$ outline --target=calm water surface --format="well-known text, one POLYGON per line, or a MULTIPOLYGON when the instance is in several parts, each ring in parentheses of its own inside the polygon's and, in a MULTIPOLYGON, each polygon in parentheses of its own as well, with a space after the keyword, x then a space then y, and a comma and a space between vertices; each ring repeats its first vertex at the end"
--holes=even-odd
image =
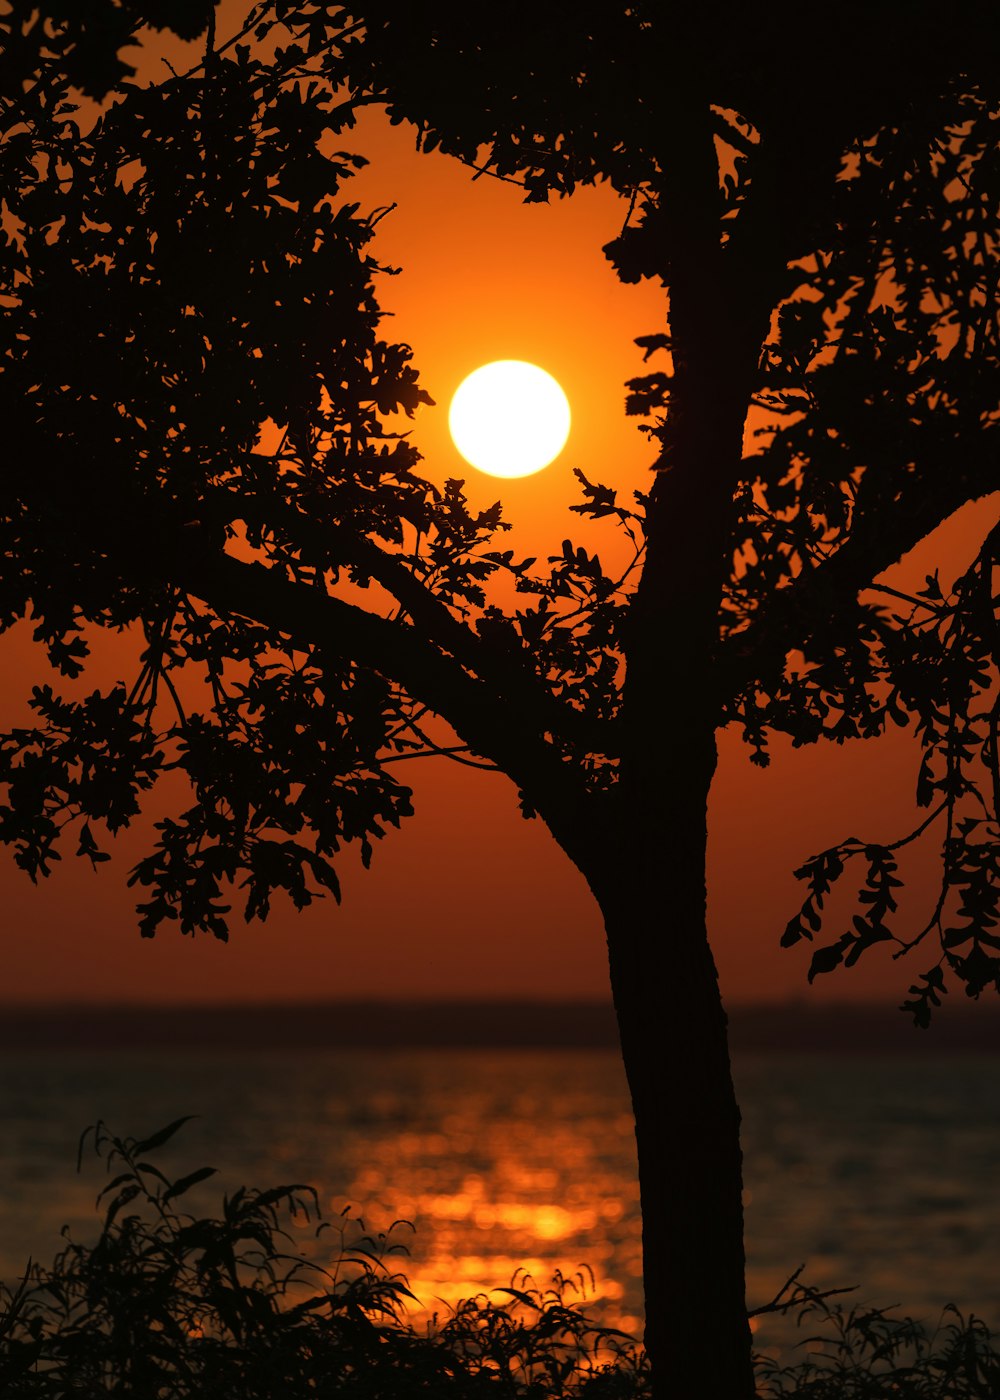
MULTIPOLYGON (((191 1210, 212 1210, 224 1190, 299 1181, 315 1184, 330 1216, 349 1206, 376 1233, 405 1218, 390 1236, 410 1250, 400 1264, 427 1309, 507 1283, 521 1267, 546 1285, 557 1268, 572 1279, 583 1266, 595 1311, 606 1321, 632 1329, 641 1326, 640 1239, 632 1127, 622 1070, 614 1053, 488 1051, 171 1053, 61 1053, 0 1056, 0 1278, 15 1279, 28 1256, 51 1259, 65 1223, 79 1240, 94 1234, 94 1197, 104 1182, 101 1165, 90 1155, 79 1177, 74 1170, 78 1133, 101 1116, 119 1134, 142 1135, 185 1113, 200 1114, 157 1159, 175 1176, 208 1163, 220 1174, 189 1199, 191 1210)), ((949 1300, 1000 1325, 1000 1057, 956 1057, 943 1061, 788 1056, 746 1057, 736 1068, 744 1122, 750 1304, 765 1303, 800 1262, 815 1287, 858 1283, 865 1303, 897 1304, 932 1323, 949 1300)), ((757 1340, 768 1346, 781 1330, 764 1322, 757 1340)))

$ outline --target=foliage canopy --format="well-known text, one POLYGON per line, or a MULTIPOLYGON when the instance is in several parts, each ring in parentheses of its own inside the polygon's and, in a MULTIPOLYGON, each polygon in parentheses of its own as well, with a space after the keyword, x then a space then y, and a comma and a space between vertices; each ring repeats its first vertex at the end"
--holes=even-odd
MULTIPOLYGON (((613 802, 623 747, 622 664, 638 626, 630 577, 608 579, 594 553, 567 540, 544 568, 494 547, 501 509, 471 513, 458 481, 439 492, 418 476, 418 453, 385 419, 427 403, 406 348, 381 339, 371 239, 377 220, 344 197, 360 158, 343 150, 359 104, 386 101, 391 119, 416 121, 422 142, 519 182, 537 200, 600 178, 631 198, 635 215, 607 250, 620 278, 670 278, 685 235, 672 211, 686 172, 678 115, 712 89, 710 137, 719 154, 717 286, 735 344, 752 314, 746 273, 757 266, 769 323, 748 395, 760 427, 732 487, 712 692, 715 724, 740 726, 759 763, 774 732, 800 744, 878 735, 889 725, 911 725, 923 748, 916 798, 942 836, 942 895, 922 931, 895 929, 896 844, 849 839, 802 866, 809 893, 784 942, 817 936, 831 885, 851 866, 862 869, 862 909, 849 930, 816 950, 810 975, 853 963, 876 942, 939 944, 908 1005, 924 1023, 951 974, 974 995, 998 981, 997 530, 952 590, 934 576, 909 597, 877 584, 878 576, 956 507, 995 488, 997 419, 996 208, 1000 156, 995 109, 977 70, 955 79, 955 52, 925 42, 930 6, 915 13, 911 58, 928 70, 925 95, 879 58, 897 37, 889 22, 851 62, 851 100, 817 108, 792 69, 777 96, 771 30, 734 24, 727 44, 708 46, 699 21, 669 19, 687 78, 673 87, 657 82, 659 17, 637 5, 561 31, 567 43, 504 44, 504 22, 443 4, 436 17, 309 4, 258 4, 239 40, 214 47, 190 71, 150 82, 132 77, 125 43, 148 22, 190 39, 202 30, 201 9, 107 4, 34 22, 20 5, 4 21, 3 288, 9 332, 0 381, 11 463, 3 483, 3 626, 28 617, 53 666, 71 679, 83 672, 95 628, 139 630, 144 640, 132 684, 67 699, 45 684, 32 691, 36 725, 0 742, 0 835, 32 878, 46 873, 73 831, 77 853, 95 862, 164 772, 186 774, 193 801, 160 823, 155 849, 135 867, 144 935, 166 919, 225 938, 233 884, 243 887, 245 917, 265 917, 276 889, 301 906, 339 885, 334 860, 344 843, 371 844, 411 811, 398 761, 440 748, 509 772, 528 812, 613 802), (506 611, 489 598, 491 580, 512 573, 524 604, 506 611), (908 90, 906 123, 889 122, 900 83, 908 90), (447 719, 459 741, 427 732, 429 714, 447 719)), ((668 467, 684 451, 691 352, 658 330, 638 342, 662 366, 631 380, 629 398, 668 467)), ((646 497, 625 507, 610 488, 583 481, 582 516, 611 519, 629 532, 641 564, 646 497)))
POLYGON ((375 841, 411 811, 398 765, 427 752, 502 770, 585 876, 604 914, 611 980, 636 1122, 649 1363, 659 1391, 753 1396, 743 1261, 739 1118, 705 909, 706 811, 722 726, 736 726, 761 764, 775 734, 801 745, 912 728, 922 749, 915 800, 928 815, 894 843, 848 838, 802 866, 807 896, 784 941, 818 940, 809 976, 854 964, 874 946, 923 947, 927 962, 905 1005, 923 1025, 948 985, 1000 989, 1000 704, 995 525, 960 578, 894 588, 885 572, 959 508, 995 493, 1000 358, 997 286, 1000 32, 991 3, 974 0, 942 35, 936 5, 841 6, 807 59, 798 9, 651 4, 483 8, 262 0, 237 36, 217 42, 212 5, 202 43, 196 6, 105 0, 40 16, 20 2, 1 18, 0 176, 5 194, 0 290, 10 331, 0 362, 0 399, 13 469, 0 479, 0 627, 27 624, 71 689, 34 688, 34 722, 0 738, 0 836, 32 879, 47 873, 69 839, 95 865, 156 784, 188 793, 133 871, 144 935, 168 921, 226 938, 234 886, 248 918, 265 917, 278 890, 300 907, 338 887, 337 858, 350 842, 370 861, 375 841), (594 551, 568 540, 542 564, 497 548, 501 508, 472 512, 458 480, 431 486, 397 420, 427 402, 405 347, 382 338, 371 237, 380 216, 349 202, 350 129, 362 104, 416 124, 420 142, 516 183, 535 201, 604 179, 629 202, 625 227, 606 249, 619 278, 663 283, 665 321, 638 340, 652 366, 629 382, 628 410, 645 419, 655 458, 649 493, 622 504, 611 487, 583 480, 579 514, 627 532, 634 557, 621 577, 608 577, 594 551), (938 837, 941 891, 922 927, 903 926, 896 905, 900 846, 938 837), (198 41, 190 70, 136 79, 124 43, 147 23, 198 41), (130 681, 86 694, 84 669, 99 631, 126 631, 138 654, 130 681), (835 884, 860 868, 859 913, 839 937, 823 929, 835 884))

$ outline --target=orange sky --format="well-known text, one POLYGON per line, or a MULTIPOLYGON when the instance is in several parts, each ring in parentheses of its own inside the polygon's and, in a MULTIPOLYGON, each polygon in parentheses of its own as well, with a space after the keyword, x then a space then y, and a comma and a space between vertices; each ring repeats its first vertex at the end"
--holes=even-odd
MULTIPOLYGON (((0 899, 5 910, 3 1000, 284 1000, 362 995, 605 996, 607 973, 600 917, 581 878, 538 822, 522 821, 508 780, 435 760, 409 766, 418 815, 379 846, 370 873, 346 859, 343 907, 324 901, 300 916, 279 903, 267 925, 234 925, 230 944, 184 939, 167 929, 153 942, 139 940, 123 875, 142 845, 131 834, 99 876, 74 860, 37 889, 0 852, 0 899)), ((577 497, 572 467, 625 492, 646 485, 650 453, 634 422, 623 417, 624 381, 642 365, 632 339, 662 325, 661 289, 619 285, 599 249, 620 229, 626 207, 607 191, 585 191, 555 206, 523 206, 512 186, 480 178, 445 157, 416 155, 412 135, 370 112, 353 145, 374 161, 349 192, 367 208, 398 204, 379 226, 374 252, 403 271, 380 285, 388 338, 407 340, 437 408, 422 411, 413 429, 431 479, 465 476, 474 505, 502 498, 515 529, 503 546, 545 557, 569 534, 587 543, 603 538, 567 510, 577 497), (447 401, 460 380, 482 361, 507 357, 534 360, 558 377, 575 414, 569 444, 556 463, 536 477, 505 483, 473 473, 446 436, 447 401)), ((806 986, 807 950, 781 951, 777 940, 798 899, 792 868, 817 849, 851 833, 878 841, 903 834, 916 772, 905 735, 884 742, 792 754, 777 746, 775 762, 766 773, 751 767, 738 740, 725 736, 710 820, 710 920, 725 995, 733 1002, 791 996, 898 999, 924 962, 893 966, 878 947, 853 971, 806 986)), ((15 722, 23 694, 43 676, 21 634, 5 642, 3 723, 15 722)), ((982 512, 971 511, 945 531, 946 554, 960 567, 985 532, 982 512)))

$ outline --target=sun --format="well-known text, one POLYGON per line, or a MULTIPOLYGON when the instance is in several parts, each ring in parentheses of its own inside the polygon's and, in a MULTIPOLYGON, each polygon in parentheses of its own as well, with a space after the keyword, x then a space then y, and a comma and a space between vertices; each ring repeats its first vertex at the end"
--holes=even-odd
POLYGON ((470 374, 455 391, 449 411, 449 430, 459 452, 471 465, 488 474, 504 478, 526 477, 549 465, 562 451, 569 433, 571 417, 569 403, 560 385, 549 373, 534 364, 518 360, 500 360, 483 365, 470 374))

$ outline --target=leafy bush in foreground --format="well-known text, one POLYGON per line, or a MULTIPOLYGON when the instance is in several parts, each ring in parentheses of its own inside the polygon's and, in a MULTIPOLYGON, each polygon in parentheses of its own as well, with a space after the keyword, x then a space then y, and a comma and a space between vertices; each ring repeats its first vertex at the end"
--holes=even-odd
POLYGON ((93 1140, 113 1177, 101 1193, 104 1223, 93 1247, 69 1241, 49 1269, 33 1264, 16 1290, 0 1286, 0 1392, 6 1400, 30 1397, 48 1400, 68 1394, 178 1400, 298 1400, 299 1396, 387 1397, 433 1396, 445 1400, 568 1397, 603 1400, 644 1395, 644 1361, 635 1340, 595 1325, 581 1311, 563 1304, 564 1290, 509 1290, 505 1306, 481 1297, 463 1302, 444 1322, 419 1330, 405 1319, 406 1281, 386 1264, 392 1250, 384 1237, 374 1240, 346 1228, 359 1222, 342 1220, 325 1267, 288 1250, 293 1241, 281 1221, 305 1217, 323 1231, 314 1188, 295 1184, 264 1191, 241 1189, 225 1199, 219 1218, 198 1218, 178 1211, 178 1199, 213 1172, 204 1167, 172 1182, 148 1158, 188 1120, 182 1119, 143 1141, 115 1137, 98 1123, 93 1140))
POLYGON ((805 1340, 812 1349, 802 1361, 783 1367, 763 1357, 756 1357, 759 1396, 768 1400, 998 1400, 1000 1396, 1000 1357, 991 1332, 979 1318, 963 1316, 954 1306, 945 1310, 946 1320, 935 1335, 929 1335, 919 1322, 878 1309, 827 1307, 821 1303, 806 1305, 799 1323, 816 1320, 822 1329, 805 1340))
MULTIPOLYGON (((407 1281, 389 1267, 394 1248, 385 1237, 364 1237, 359 1221, 341 1219, 332 1261, 325 1266, 289 1251, 294 1242, 281 1222, 303 1218, 323 1232, 314 1188, 295 1184, 262 1191, 242 1188, 224 1199, 221 1216, 199 1218, 177 1210, 178 1199, 213 1173, 205 1167, 172 1181, 148 1158, 188 1120, 182 1119, 144 1140, 117 1138, 98 1123, 93 1142, 113 1176, 102 1192, 103 1228, 92 1247, 68 1240, 49 1268, 32 1263, 16 1289, 0 1284, 0 1392, 6 1400, 62 1400, 63 1396, 128 1397, 132 1400, 286 1400, 309 1396, 370 1400, 480 1400, 646 1400, 650 1393, 646 1359, 636 1339, 596 1324, 568 1299, 565 1279, 544 1293, 532 1286, 506 1289, 502 1304, 480 1295, 420 1330, 406 1318, 407 1281)), ((760 1395, 779 1400, 993 1400, 1000 1395, 1000 1357, 984 1324, 953 1311, 940 1336, 930 1339, 916 1323, 880 1312, 829 1307, 823 1298, 797 1286, 781 1307, 802 1305, 802 1317, 818 1319, 823 1335, 807 1339, 813 1351, 791 1367, 757 1357, 760 1395)))

